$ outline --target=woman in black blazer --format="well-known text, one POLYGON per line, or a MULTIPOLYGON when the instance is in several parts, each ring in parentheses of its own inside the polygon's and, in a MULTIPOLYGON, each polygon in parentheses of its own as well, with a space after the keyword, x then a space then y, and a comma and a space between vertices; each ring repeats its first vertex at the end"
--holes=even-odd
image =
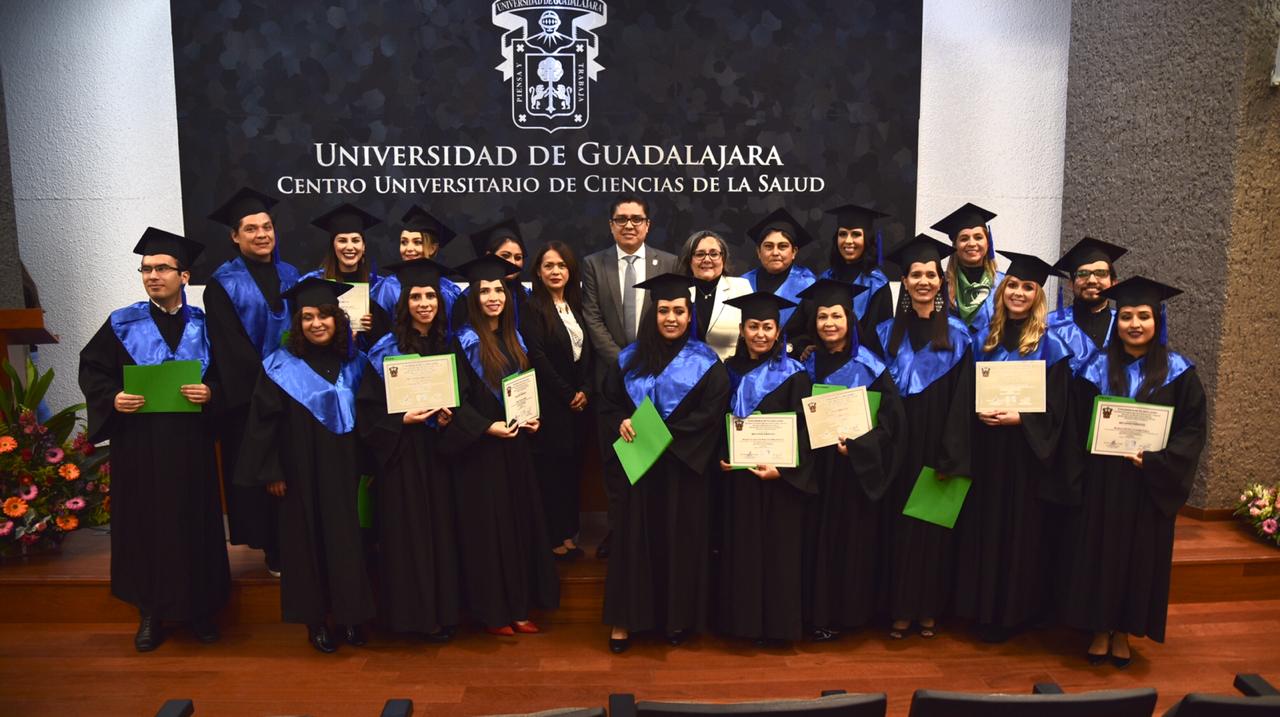
POLYGON ((534 273, 528 311, 521 313, 519 327, 528 350, 528 356, 536 372, 541 416, 541 430, 534 435, 533 448, 535 468, 542 493, 550 542, 555 559, 566 560, 580 558, 584 554, 575 541, 579 528, 579 490, 586 444, 578 438, 586 433, 587 425, 584 420, 590 377, 590 343, 585 334, 578 263, 571 249, 561 242, 551 241, 539 251, 533 260, 534 273))

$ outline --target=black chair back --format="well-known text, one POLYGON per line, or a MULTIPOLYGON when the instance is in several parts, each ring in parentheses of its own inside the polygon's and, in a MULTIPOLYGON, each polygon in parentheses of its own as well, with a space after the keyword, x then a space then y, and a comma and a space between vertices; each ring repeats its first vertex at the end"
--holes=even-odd
POLYGON ((1026 695, 980 694, 927 690, 918 690, 914 693, 909 714, 912 717, 1150 717, 1155 707, 1157 695, 1155 690, 1147 688, 1070 694, 1034 694, 1026 695))

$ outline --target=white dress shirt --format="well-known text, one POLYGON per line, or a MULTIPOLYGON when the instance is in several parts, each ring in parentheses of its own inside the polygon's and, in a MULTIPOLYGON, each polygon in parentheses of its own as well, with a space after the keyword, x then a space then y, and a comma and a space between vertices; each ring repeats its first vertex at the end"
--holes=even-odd
MULTIPOLYGON (((646 264, 645 245, 641 244, 634 254, 627 254, 615 243, 615 248, 617 256, 618 284, 621 292, 625 292, 625 276, 627 268, 627 261, 623 258, 632 255, 638 257, 634 262, 636 283, 638 284, 646 280, 646 264)), ((635 296, 636 316, 635 335, 639 336, 639 328, 643 305, 643 289, 633 289, 635 296)), ((625 304, 625 297, 620 292, 619 301, 619 308, 625 304)))

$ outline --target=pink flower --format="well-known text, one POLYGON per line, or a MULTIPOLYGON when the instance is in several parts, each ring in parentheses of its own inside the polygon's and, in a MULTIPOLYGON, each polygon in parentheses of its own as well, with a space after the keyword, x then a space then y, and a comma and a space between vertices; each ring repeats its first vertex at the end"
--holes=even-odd
POLYGON ((1244 494, 1242 494, 1239 499, 1239 503, 1244 503, 1248 500, 1248 496, 1244 494))
POLYGON ((104 494, 109 492, 109 488, 108 484, 99 484, 99 492, 104 494))
POLYGON ((15 525, 13 521, 9 520, 4 522, 0 527, 0 537, 6 537, 12 533, 15 525))
POLYGON ((1268 519, 1263 521, 1261 525, 1262 531, 1268 535, 1273 535, 1277 532, 1278 526, 1277 520, 1273 518, 1268 519))
POLYGON ((93 492, 96 487, 96 483, 91 481, 85 484, 85 490, 89 492, 93 492))
POLYGON ((87 502, 81 497, 75 497, 66 501, 65 506, 68 509, 74 511, 78 511, 84 508, 87 502))
POLYGON ((34 484, 27 485, 19 495, 24 500, 29 502, 35 499, 39 493, 38 487, 34 484))
POLYGON ((1254 506, 1249 509, 1249 514, 1254 517, 1260 516, 1261 511, 1258 507, 1254 506))
POLYGON ((31 545, 39 541, 40 537, 39 535, 32 533, 27 533, 20 538, 21 542, 28 545, 31 545))
POLYGON ((64 456, 63 450, 57 447, 49 448, 45 453, 45 458, 48 463, 52 464, 56 464, 63 460, 64 456))

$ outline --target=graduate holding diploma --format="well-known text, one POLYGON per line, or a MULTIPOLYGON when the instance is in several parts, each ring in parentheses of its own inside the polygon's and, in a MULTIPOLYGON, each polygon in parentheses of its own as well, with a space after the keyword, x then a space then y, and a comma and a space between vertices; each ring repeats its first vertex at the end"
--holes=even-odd
POLYGON ((344 307, 356 304, 362 306, 360 311, 347 311, 349 319, 363 346, 368 347, 377 337, 370 338, 375 324, 374 310, 380 313, 375 322, 384 330, 390 319, 367 298, 378 279, 368 255, 365 236, 370 228, 381 223, 380 219, 351 204, 344 203, 313 220, 311 224, 324 232, 327 239, 320 268, 302 275, 300 279, 315 277, 351 284, 362 289, 364 293, 345 292, 340 299, 344 307))
POLYGON ((1191 361, 1167 347, 1165 301, 1181 291, 1142 277, 1132 277, 1104 293, 1116 302, 1116 319, 1107 346, 1086 365, 1074 383, 1074 422, 1085 435, 1096 396, 1126 397, 1142 403, 1173 407, 1172 425, 1165 448, 1128 456, 1086 455, 1082 472, 1081 507, 1067 529, 1071 559, 1064 566, 1066 574, 1063 619, 1067 625, 1094 633, 1087 652, 1090 663, 1101 664, 1109 656, 1117 667, 1126 667, 1131 659, 1130 634, 1164 642, 1175 518, 1189 494, 1206 437, 1206 407, 1204 390, 1191 361))
POLYGON ((818 344, 804 364, 812 383, 849 388, 862 387, 880 394, 878 413, 873 419, 874 427, 860 437, 846 436, 835 445, 814 449, 811 460, 818 496, 809 501, 809 515, 805 521, 806 614, 813 640, 834 640, 842 629, 861 627, 875 612, 876 588, 880 583, 881 502, 903 459, 905 423, 903 404, 884 361, 860 341, 856 316, 856 299, 868 291, 861 285, 821 278, 800 295, 812 308, 814 324, 810 329, 818 344))
POLYGON ((729 379, 713 348, 691 336, 692 303, 688 293, 694 279, 666 273, 635 285, 650 292, 651 302, 642 314, 636 341, 622 349, 617 364, 609 367, 601 400, 602 421, 618 426, 618 436, 629 443, 637 437, 629 416, 649 398, 673 436, 673 441, 644 476, 622 492, 616 520, 605 588, 604 622, 612 627, 610 649, 617 654, 628 649, 632 632, 662 630, 673 645, 681 644, 694 630, 704 629, 709 598, 709 475, 718 454, 728 402, 729 379))
POLYGON ((374 490, 378 530, 381 621, 393 630, 424 635, 432 641, 447 641, 460 620, 459 568, 451 474, 440 450, 442 431, 454 416, 451 408, 419 406, 401 413, 388 413, 384 377, 388 365, 396 369, 396 362, 385 359, 398 355, 438 356, 449 351, 440 286, 441 275, 450 270, 426 258, 388 266, 397 278, 401 291, 390 332, 373 345, 368 356, 373 370, 363 378, 357 396, 357 425, 362 441, 373 453, 377 466, 374 490))
POLYGON ((185 303, 183 289, 189 279, 189 268, 204 247, 194 241, 149 227, 133 251, 142 257, 139 269, 148 300, 114 311, 80 353, 79 383, 87 401, 89 441, 111 440, 112 493, 111 540, 111 593, 136 607, 141 617, 134 644, 139 653, 153 650, 164 640, 163 621, 188 621, 201 643, 219 639, 216 614, 226 602, 230 582, 213 442, 213 426, 207 413, 220 389, 209 372, 210 354, 203 312, 185 303), (169 389, 196 411, 187 413, 146 413, 148 397, 123 392, 125 366, 155 366, 171 361, 194 361, 204 379, 169 389))
MULTIPOLYGON (((735 470, 724 458, 720 462, 720 491, 721 530, 716 602, 722 632, 766 645, 799 639, 802 635, 802 575, 803 523, 807 498, 816 492, 803 415, 800 411, 790 443, 798 451, 799 465, 791 468, 757 465, 735 470)), ((727 301, 741 311, 740 336, 735 354, 726 363, 731 386, 729 410, 735 420, 759 413, 796 412, 803 398, 811 395, 812 385, 803 365, 783 353, 779 313, 797 304, 770 293, 756 292, 727 301)))
POLYGON ((552 557, 529 442, 541 424, 535 419, 525 423, 509 423, 506 419, 501 388, 504 377, 530 369, 525 345, 517 330, 514 304, 505 277, 519 269, 496 255, 485 255, 458 268, 470 283, 454 313, 465 305, 470 322, 461 326, 452 341, 460 376, 466 374, 462 400, 444 434, 440 450, 453 458, 455 502, 465 609, 493 635, 506 636, 540 631, 528 617, 532 609, 553 609, 559 605, 559 580, 552 557))
POLYGON ((884 518, 885 599, 892 621, 890 638, 903 639, 914 620, 923 638, 936 635, 936 619, 949 604, 954 566, 953 530, 902 513, 918 480, 949 481, 968 475, 969 443, 973 411, 974 380, 968 328, 952 315, 941 262, 954 249, 926 235, 918 235, 895 250, 889 259, 902 268, 903 282, 895 318, 876 327, 890 373, 903 398, 907 428, 901 440, 905 457, 883 500, 884 518), (927 468, 937 472, 936 476, 921 473, 927 468))

